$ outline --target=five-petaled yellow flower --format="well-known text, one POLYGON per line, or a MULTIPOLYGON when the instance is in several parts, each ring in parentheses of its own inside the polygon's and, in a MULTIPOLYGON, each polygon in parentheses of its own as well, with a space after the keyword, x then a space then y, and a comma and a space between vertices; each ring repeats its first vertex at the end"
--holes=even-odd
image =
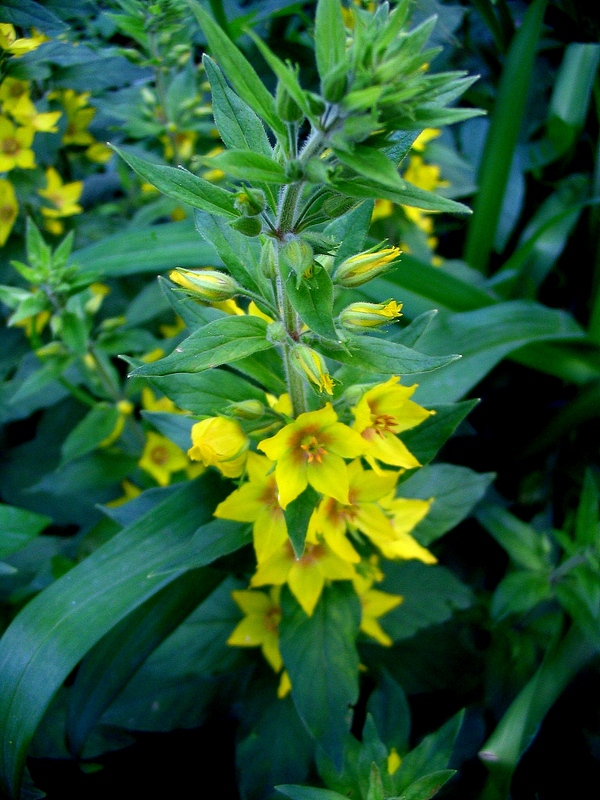
POLYGON ((316 537, 307 534, 303 555, 297 559, 289 539, 272 555, 258 566, 257 570, 251 581, 251 586, 272 585, 280 586, 286 583, 307 615, 312 615, 322 592, 326 580, 352 580, 355 574, 353 564, 340 558, 325 541, 318 541, 316 537))
POLYGON ((275 472, 280 503, 283 509, 304 491, 308 484, 322 494, 333 497, 343 504, 348 504, 349 481, 344 458, 355 458, 366 451, 365 442, 353 429, 339 422, 331 404, 327 403, 323 409, 300 414, 297 419, 283 428, 274 436, 259 443, 258 448, 277 464, 275 472))
POLYGON ((425 409, 409 399, 416 389, 416 385, 409 387, 399 385, 399 378, 394 376, 386 382, 368 390, 353 410, 355 417, 354 428, 368 444, 366 457, 373 468, 378 469, 375 460, 398 467, 415 468, 421 464, 396 435, 418 425, 433 413, 425 409))
POLYGON ((54 219, 66 217, 81 213, 83 210, 82 206, 77 203, 81 195, 83 188, 83 181, 76 181, 68 183, 63 183, 61 176, 53 167, 49 167, 46 171, 46 177, 47 185, 45 189, 38 190, 38 194, 45 199, 52 203, 53 207, 51 208, 46 207, 42 208, 42 213, 46 218, 54 219))
POLYGON ((5 117, 0 117, 0 172, 9 171, 16 167, 24 169, 33 169, 35 165, 35 157, 33 152, 30 148, 34 137, 34 129, 30 127, 15 127, 12 122, 5 117))
POLYGON ((220 518, 244 522, 253 522, 253 536, 255 552, 259 562, 263 561, 279 550, 288 537, 283 510, 279 504, 276 480, 272 470, 273 464, 268 458, 249 451, 246 465, 249 481, 236 490, 217 506, 213 516, 220 518))
POLYGON ((245 590, 232 591, 232 597, 245 615, 228 638, 227 644, 242 647, 255 647, 260 646, 264 656, 275 672, 280 672, 283 663, 279 648, 278 626, 281 619, 281 609, 279 603, 280 587, 271 587, 268 595, 261 591, 245 590))
POLYGON ((188 455, 192 460, 201 461, 207 466, 216 466, 224 476, 232 478, 240 476, 244 469, 248 453, 249 441, 239 425, 236 421, 222 417, 211 417, 195 424, 192 428, 191 433, 193 445, 188 451, 188 455))
POLYGON ((11 183, 5 179, 0 179, 0 246, 4 245, 11 231, 17 216, 19 208, 14 189, 11 183))
POLYGON ((176 445, 167 438, 157 433, 151 431, 146 434, 146 444, 141 458, 139 462, 139 466, 154 477, 158 484, 166 487, 170 482, 172 474, 187 469, 188 461, 184 452, 176 445))

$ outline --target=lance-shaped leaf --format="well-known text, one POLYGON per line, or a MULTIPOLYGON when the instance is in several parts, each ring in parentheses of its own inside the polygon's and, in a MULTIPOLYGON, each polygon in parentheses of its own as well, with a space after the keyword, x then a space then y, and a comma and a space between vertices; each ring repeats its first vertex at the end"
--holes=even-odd
POLYGON ((277 114, 273 97, 266 88, 249 62, 235 45, 196 0, 186 0, 206 36, 212 54, 218 62, 237 93, 272 129, 278 136, 284 139, 286 135, 285 125, 277 114))
POLYGON ((203 62, 211 87, 213 115, 220 135, 226 147, 234 149, 244 149, 270 157, 273 152, 262 123, 259 118, 249 106, 234 92, 228 86, 221 71, 215 62, 206 53, 203 57, 203 62))
POLYGON ((370 336, 352 336, 346 341, 347 349, 336 348, 325 341, 320 341, 316 347, 324 355, 347 365, 373 373, 392 375, 406 375, 434 370, 456 361, 461 356, 455 355, 433 357, 423 354, 397 343, 370 336))
POLYGON ((231 149, 204 160, 208 167, 219 169, 241 180, 247 180, 251 182, 263 182, 282 184, 286 182, 286 175, 282 166, 268 156, 241 149, 231 149))
POLYGON ((107 439, 114 431, 119 419, 120 413, 116 406, 106 403, 98 403, 74 428, 64 441, 62 449, 62 464, 86 454, 97 448, 103 440, 107 439))
POLYGON ((315 116, 311 112, 305 92, 302 89, 294 70, 289 66, 281 61, 259 37, 255 35, 252 31, 247 31, 259 50, 288 93, 307 117, 315 116))
POLYGON ((240 215, 234 208, 235 196, 231 193, 199 177, 184 169, 150 163, 130 153, 126 153, 116 147, 112 148, 144 179, 156 187, 159 191, 177 201, 185 203, 196 208, 232 219, 240 215))
POLYGON ((303 321, 314 331, 322 336, 336 340, 338 336, 333 323, 333 285, 328 271, 316 263, 313 267, 313 273, 310 277, 304 278, 298 283, 296 274, 293 270, 289 270, 282 258, 281 265, 287 272, 285 283, 286 293, 292 305, 303 321))
POLYGON ((162 377, 157 376, 151 379, 151 384, 168 396, 180 408, 185 409, 196 415, 215 416, 229 403, 250 399, 264 400, 264 393, 244 379, 228 371, 214 369, 199 375, 179 374, 174 376, 162 377))
MULTIPOLYGON (((18 615, 0 641, 0 785, 3 795, 10 798, 18 798, 29 743, 42 717, 56 692, 79 661, 111 628, 182 573, 176 572, 160 576, 155 573, 212 513, 221 483, 217 477, 208 473, 198 480, 190 483, 122 531, 34 598, 18 615)), ((216 553, 213 547, 212 554, 216 557, 226 554, 226 549, 216 553)))
POLYGON ((315 52, 318 72, 322 80, 330 71, 344 60, 346 45, 346 33, 339 0, 319 0, 315 16, 315 52))
POLYGON ((238 360, 259 351, 269 349, 274 345, 266 339, 267 322, 257 317, 247 316, 232 316, 218 319, 199 329, 181 343, 172 354, 158 361, 144 365, 134 370, 132 374, 136 376, 162 376, 174 373, 195 373, 238 360))
POLYGON ((297 558, 301 558, 304 551, 305 540, 309 522, 312 514, 318 502, 319 496, 309 485, 295 500, 289 503, 284 513, 288 534, 297 558))
POLYGON ((361 617, 360 602, 349 582, 336 582, 325 589, 312 616, 308 617, 287 589, 282 590, 281 601, 283 615, 279 626, 281 654, 292 684, 292 697, 299 715, 309 731, 339 768, 342 764, 344 739, 349 729, 350 707, 358 700, 358 673, 359 659, 355 644, 361 617))
POLYGON ((333 265, 334 269, 347 258, 352 256, 362 251, 370 226, 374 203, 370 200, 365 200, 358 206, 332 222, 325 228, 324 233, 341 242, 335 256, 333 265))
POLYGON ((386 186, 392 190, 402 191, 406 185, 399 175, 395 164, 383 153, 375 148, 357 144, 351 152, 334 147, 334 153, 340 161, 360 175, 386 186))
POLYGON ((363 198, 386 199, 399 204, 415 207, 428 211, 433 211, 453 213, 470 214, 471 210, 465 205, 417 187, 401 179, 402 188, 394 189, 387 184, 383 184, 363 177, 344 179, 330 179, 330 184, 340 191, 348 194, 353 197, 363 198))
POLYGON ((51 518, 27 510, 2 504, 0 508, 0 559, 20 549, 52 522, 51 518))
POLYGON ((432 460, 446 441, 454 432, 460 423, 472 410, 478 404, 478 400, 468 400, 455 404, 428 405, 427 408, 435 413, 413 429, 403 432, 402 440, 423 466, 432 460))

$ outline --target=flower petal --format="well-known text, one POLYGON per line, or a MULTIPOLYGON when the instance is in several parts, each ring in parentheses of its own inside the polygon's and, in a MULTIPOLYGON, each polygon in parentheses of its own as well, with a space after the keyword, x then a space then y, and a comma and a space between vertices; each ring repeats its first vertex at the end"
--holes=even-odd
POLYGON ((307 615, 310 617, 314 611, 324 586, 324 577, 318 562, 307 562, 309 563, 298 562, 292 566, 288 579, 288 584, 292 592, 307 615))
POLYGON ((346 464, 340 456, 333 453, 328 453, 323 456, 321 463, 314 461, 306 465, 306 477, 313 488, 326 496, 333 497, 341 503, 347 505, 349 501, 349 482, 346 464))

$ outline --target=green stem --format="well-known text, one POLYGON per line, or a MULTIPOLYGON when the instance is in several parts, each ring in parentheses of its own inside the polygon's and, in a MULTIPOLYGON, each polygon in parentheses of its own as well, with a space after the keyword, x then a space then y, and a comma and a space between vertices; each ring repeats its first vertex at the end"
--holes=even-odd
POLYGON ((597 654, 597 650, 579 627, 573 624, 569 631, 558 642, 551 646, 541 666, 515 699, 486 743, 479 754, 490 773, 481 800, 504 800, 508 795, 512 776, 520 758, 549 710, 579 671, 597 654))
POLYGON ((86 391, 75 385, 62 376, 58 376, 58 381, 70 394, 81 402, 93 408, 97 405, 97 401, 89 394, 86 391))
MULTIPOLYGON (((591 243, 593 250, 594 272, 592 294, 593 298, 589 324, 588 335, 595 342, 600 344, 600 211, 595 207, 590 213, 591 243)), ((591 191, 593 196, 600 195, 600 137, 599 137, 596 150, 596 160, 591 191)), ((595 97, 597 113, 600 117, 600 81, 595 84, 595 97)))

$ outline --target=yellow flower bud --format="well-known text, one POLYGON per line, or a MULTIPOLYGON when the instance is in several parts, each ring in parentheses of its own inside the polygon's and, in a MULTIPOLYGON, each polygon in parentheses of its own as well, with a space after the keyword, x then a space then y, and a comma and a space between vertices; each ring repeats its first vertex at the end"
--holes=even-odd
POLYGON ((378 276, 389 269, 391 263, 397 259, 401 251, 396 246, 376 251, 366 251, 347 259, 337 268, 334 279, 339 285, 346 287, 354 287, 359 286, 378 276))
POLYGON ((341 325, 349 331, 362 333, 366 329, 380 327, 389 324, 397 319, 401 316, 401 311, 402 305, 391 299, 383 303, 375 303, 359 302, 351 304, 340 313, 339 318, 341 325))
POLYGON ((333 393, 333 381, 328 371, 324 361, 320 354, 305 345, 296 345, 291 353, 291 357, 292 363, 296 369, 318 388, 320 392, 325 392, 331 396, 333 393))
POLYGON ((133 403, 128 400, 122 399, 117 404, 117 408, 120 414, 127 416, 133 413, 135 407, 133 403))
POLYGON ((203 462, 205 466, 216 466, 225 477, 239 477, 244 470, 249 443, 248 439, 237 422, 223 417, 211 417, 195 424, 192 428, 191 433, 193 445, 187 452, 190 459, 203 462))
POLYGON ((236 282, 227 274, 216 270, 208 269, 193 270, 183 268, 179 268, 170 272, 169 277, 172 281, 192 293, 205 302, 218 302, 230 299, 240 292, 236 282))
POLYGON ((250 420, 260 419, 265 414, 265 406, 259 400, 253 399, 232 403, 226 409, 228 413, 241 419, 250 420))

